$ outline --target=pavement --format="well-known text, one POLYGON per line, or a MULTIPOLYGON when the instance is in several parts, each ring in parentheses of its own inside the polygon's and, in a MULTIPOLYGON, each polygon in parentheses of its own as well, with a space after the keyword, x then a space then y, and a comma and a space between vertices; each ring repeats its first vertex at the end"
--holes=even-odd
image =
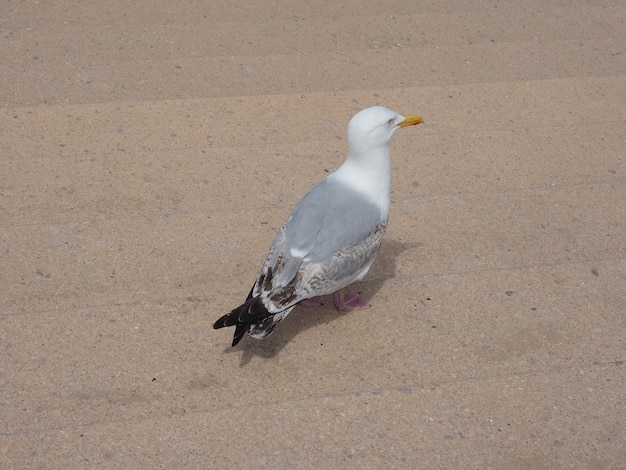
POLYGON ((406 0, 338 2, 266 0, 251 2, 139 2, 4 2, 0 9, 0 458, 2 469, 144 468, 291 469, 347 468, 626 469, 626 11, 619 2, 564 0, 415 2, 406 0), (353 113, 375 104, 424 118, 425 124, 396 133, 391 143, 393 163, 391 221, 377 262, 356 289, 373 305, 367 312, 338 313, 329 300, 319 309, 296 308, 268 340, 246 339, 231 349, 232 329, 213 331, 212 322, 244 301, 277 228, 306 191, 342 163, 347 151, 345 128, 353 113))

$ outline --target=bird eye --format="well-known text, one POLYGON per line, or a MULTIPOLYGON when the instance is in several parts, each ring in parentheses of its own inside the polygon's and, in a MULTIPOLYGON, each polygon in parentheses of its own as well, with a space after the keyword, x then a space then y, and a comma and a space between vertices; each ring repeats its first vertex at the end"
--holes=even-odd
POLYGON ((390 118, 387 122, 388 125, 390 125, 394 124, 395 120, 395 118, 390 118))

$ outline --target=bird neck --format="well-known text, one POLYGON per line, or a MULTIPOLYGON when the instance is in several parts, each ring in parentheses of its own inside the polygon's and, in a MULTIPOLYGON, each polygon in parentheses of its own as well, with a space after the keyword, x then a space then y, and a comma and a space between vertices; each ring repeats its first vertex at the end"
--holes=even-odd
POLYGON ((384 147, 364 152, 351 152, 349 156, 342 166, 335 173, 336 177, 348 184, 355 189, 363 193, 374 202, 380 205, 382 213, 387 214, 389 206, 390 180, 390 155, 388 147, 384 147))

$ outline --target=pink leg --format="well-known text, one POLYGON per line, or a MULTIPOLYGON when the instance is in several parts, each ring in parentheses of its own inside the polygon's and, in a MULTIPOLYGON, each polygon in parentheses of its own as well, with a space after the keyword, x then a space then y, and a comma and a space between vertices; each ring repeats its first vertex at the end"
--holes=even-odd
POLYGON ((309 299, 306 299, 300 302, 300 305, 302 305, 306 307, 318 307, 323 305, 321 301, 321 297, 320 296, 316 296, 309 299))
POLYGON ((363 310, 367 309, 371 307, 371 305, 363 300, 358 294, 354 294, 346 293, 343 288, 333 294, 333 296, 337 309, 341 311, 348 311, 363 310))

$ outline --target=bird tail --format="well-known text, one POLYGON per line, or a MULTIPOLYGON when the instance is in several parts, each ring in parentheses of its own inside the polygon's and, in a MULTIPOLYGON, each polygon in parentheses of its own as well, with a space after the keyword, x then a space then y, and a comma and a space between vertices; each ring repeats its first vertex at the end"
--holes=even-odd
POLYGON ((252 291, 244 303, 227 314, 218 319, 213 325, 214 330, 225 327, 235 326, 235 330, 233 339, 232 346, 236 346, 246 333, 258 339, 264 338, 272 333, 279 321, 283 319, 291 308, 286 313, 282 312, 275 314, 269 312, 263 303, 260 297, 252 297, 252 291))

